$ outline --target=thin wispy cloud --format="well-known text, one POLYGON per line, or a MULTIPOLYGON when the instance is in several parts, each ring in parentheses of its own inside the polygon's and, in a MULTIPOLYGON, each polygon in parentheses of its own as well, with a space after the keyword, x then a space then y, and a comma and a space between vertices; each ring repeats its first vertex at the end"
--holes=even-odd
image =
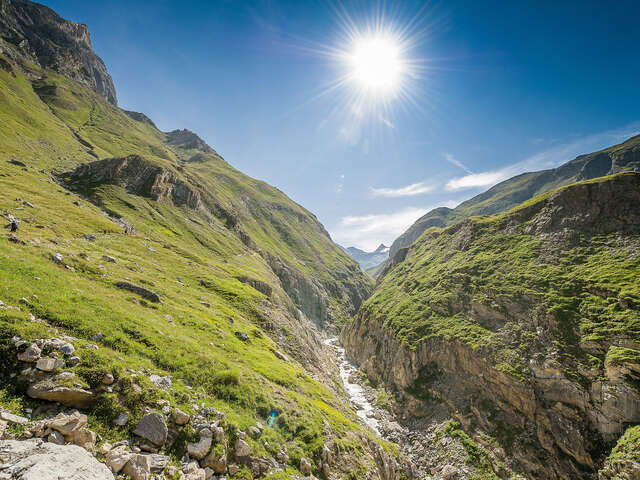
POLYGON ((338 184, 336 189, 338 193, 339 193, 343 192, 344 188, 344 183, 345 175, 343 174, 341 175, 340 175, 338 184))
POLYGON ((465 176, 454 178, 448 181, 445 186, 446 191, 455 191, 476 188, 488 188, 516 175, 524 173, 557 167, 581 154, 593 151, 622 141, 640 132, 640 124, 635 123, 619 129, 603 132, 582 137, 576 140, 543 151, 533 155, 519 162, 494 170, 469 174, 465 176))
POLYGON ((470 174, 473 174, 473 172, 458 160, 450 153, 445 153, 444 156, 447 161, 452 164, 460 168, 470 174))
POLYGON ((394 189, 395 188, 379 188, 371 187, 371 190, 374 196, 390 197, 394 198, 399 197, 405 197, 419 195, 433 191, 434 187, 424 182, 418 182, 406 186, 394 189))
POLYGON ((458 201, 447 201, 440 204, 423 207, 408 207, 391 213, 373 214, 358 216, 347 216, 342 218, 336 228, 332 230, 331 234, 334 241, 344 246, 354 246, 369 251, 373 250, 381 243, 389 245, 401 234, 419 218, 434 208, 442 206, 454 207, 458 201))

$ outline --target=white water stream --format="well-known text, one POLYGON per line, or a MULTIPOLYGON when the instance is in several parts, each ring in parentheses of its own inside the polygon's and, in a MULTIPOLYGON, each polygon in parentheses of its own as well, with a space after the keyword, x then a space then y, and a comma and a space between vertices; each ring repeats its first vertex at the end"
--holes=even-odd
POLYGON ((355 372, 357 372, 357 368, 346 359, 345 351, 339 343, 337 337, 332 337, 323 342, 335 349, 339 362, 339 373, 352 405, 356 410, 358 416, 362 419, 364 423, 372 429, 376 434, 380 435, 379 426, 379 421, 373 417, 374 411, 374 407, 366 398, 363 387, 359 384, 350 382, 349 377, 355 372))

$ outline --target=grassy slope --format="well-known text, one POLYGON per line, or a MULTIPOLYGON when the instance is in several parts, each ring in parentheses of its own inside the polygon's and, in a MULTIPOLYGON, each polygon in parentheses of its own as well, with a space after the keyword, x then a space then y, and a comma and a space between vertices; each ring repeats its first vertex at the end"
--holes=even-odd
MULTIPOLYGON (((49 170, 66 171, 79 164, 101 158, 139 153, 158 165, 176 165, 177 158, 193 152, 177 152, 165 143, 163 134, 147 124, 133 120, 85 88, 50 71, 37 86, 46 104, 35 94, 28 79, 15 65, 12 72, 0 71, 0 210, 21 218, 20 237, 27 245, 0 241, 0 301, 22 310, 0 309, 0 341, 4 350, 13 334, 30 339, 66 334, 79 338, 75 345, 87 344, 98 331, 105 335, 98 351, 79 349, 83 362, 73 369, 82 383, 91 385, 108 370, 117 378, 128 377, 127 368, 172 375, 176 391, 167 394, 144 388, 141 395, 127 389, 123 407, 108 396, 92 411, 92 426, 109 438, 129 436, 144 403, 166 395, 171 404, 192 412, 191 401, 203 402, 225 412, 230 423, 244 429, 276 407, 281 412, 277 425, 264 436, 274 450, 287 441, 294 465, 302 454, 314 458, 324 442, 323 425, 325 419, 347 448, 360 449, 347 432, 359 431, 353 410, 321 384, 311 378, 298 363, 279 360, 272 352, 280 347, 271 339, 291 335, 286 328, 276 332, 278 316, 288 315, 280 306, 267 303, 264 295, 232 277, 243 274, 270 283, 282 297, 276 279, 259 254, 246 248, 236 236, 217 222, 207 223, 194 212, 126 193, 120 187, 104 185, 99 193, 106 206, 136 225, 137 235, 128 237, 95 206, 63 190, 48 174, 49 170), (148 287, 163 296, 161 305, 146 304, 133 294, 114 288, 114 282, 125 279, 148 287), (125 406, 135 413, 127 426, 118 431, 110 421, 125 406), (61 253, 70 270, 49 260, 53 252, 61 253), (236 330, 251 334, 246 344, 234 336, 236 330), (177 379, 184 379, 196 387, 192 394, 177 379), (92 243, 81 237, 89 232, 98 236, 92 243), (104 262, 102 255, 115 256, 117 263, 104 262), (35 208, 24 207, 18 198, 29 201, 35 208), (30 313, 43 321, 28 321, 30 313), (88 254, 88 261, 77 256, 81 252, 88 254), (8 162, 18 160, 25 168, 8 162)), ((330 242, 313 216, 274 188, 241 174, 213 154, 205 162, 182 165, 184 176, 198 182, 222 204, 239 213, 243 227, 262 248, 290 262, 304 273, 336 284, 335 273, 349 274, 360 288, 369 289, 369 283, 350 258, 330 242), (238 201, 249 207, 240 211, 238 201)), ((2 404, 17 409, 24 401, 5 377, 1 394, 2 404)), ((347 304, 338 293, 332 299, 336 314, 346 314, 347 304)), ((251 442, 256 455, 265 454, 263 442, 251 442)), ((5 353, 4 373, 15 367, 5 353)), ((148 387, 144 374, 136 382, 148 387)))
POLYGON ((454 209, 444 208, 434 209, 419 219, 395 241, 391 248, 391 257, 399 249, 410 245, 428 228, 435 226, 441 227, 448 226, 474 215, 489 215, 507 210, 531 198, 561 186, 621 171, 640 168, 639 160, 634 160, 624 164, 617 164, 615 161, 631 151, 637 151, 640 147, 640 134, 620 144, 589 154, 580 156, 558 168, 521 174, 498 184, 486 191, 462 203, 454 209))
MULTIPOLYGON (((627 339, 635 342, 640 336, 640 316, 637 309, 640 304, 640 258, 634 253, 640 241, 637 235, 628 235, 623 242, 614 235, 583 236, 568 250, 551 240, 524 233, 522 228, 505 228, 526 207, 535 207, 549 196, 551 192, 535 198, 509 212, 489 217, 475 217, 468 220, 467 228, 474 232, 470 243, 464 250, 453 247, 464 223, 443 229, 433 227, 425 232, 410 249, 407 258, 383 277, 372 297, 363 306, 364 317, 380 319, 402 339, 414 345, 425 338, 436 336, 464 342, 476 349, 482 349, 493 355, 495 365, 518 376, 524 375, 529 356, 546 347, 539 345, 535 318, 555 317, 558 327, 555 336, 556 347, 571 360, 602 368, 604 355, 592 356, 579 348, 582 341, 602 342, 604 351, 613 343, 627 339), (463 313, 472 302, 493 310, 498 315, 506 313, 508 304, 529 299, 532 320, 529 324, 507 319, 505 326, 497 330, 486 327, 463 313)), ((593 181, 609 181, 609 177, 593 181)))

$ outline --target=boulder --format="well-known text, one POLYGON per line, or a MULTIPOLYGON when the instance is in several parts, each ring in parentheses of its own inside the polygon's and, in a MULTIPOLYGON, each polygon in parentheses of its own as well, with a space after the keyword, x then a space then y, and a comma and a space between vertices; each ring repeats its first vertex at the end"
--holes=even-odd
POLYGON ((130 291, 154 303, 159 303, 161 302, 160 298, 158 294, 145 288, 129 283, 129 282, 122 281, 116 283, 116 287, 130 291))
POLYGON ((149 380, 157 387, 163 390, 166 390, 172 386, 172 381, 170 377, 168 376, 160 376, 156 374, 153 374, 149 376, 149 380))
POLYGON ((186 425, 190 419, 190 416, 184 412, 179 409, 175 409, 173 412, 173 419, 176 425, 183 426, 181 425, 186 425))
POLYGON ((151 460, 151 473, 160 473, 164 470, 170 459, 168 456, 161 454, 151 454, 147 456, 149 456, 151 460))
POLYGON ((254 439, 258 439, 261 436, 262 432, 257 427, 253 426, 250 426, 248 430, 249 435, 254 439))
POLYGON ((106 456, 106 463, 109 467, 114 473, 119 473, 133 456, 134 455, 129 449, 127 445, 121 445, 109 451, 106 456))
POLYGON ((57 358, 46 357, 42 357, 37 360, 36 365, 36 369, 46 372, 50 372, 58 368, 63 368, 65 364, 64 360, 57 358))
POLYGON ((70 343, 66 343, 58 348, 58 351, 64 355, 67 356, 73 355, 75 351, 75 347, 70 343))
POLYGON ((59 253, 55 253, 51 255, 52 262, 53 261, 58 264, 62 264, 63 260, 63 256, 59 253))
POLYGON ((126 464, 122 470, 122 473, 127 476, 132 480, 147 480, 151 477, 152 459, 150 455, 138 454, 134 454, 126 464))
POLYGON ((115 263, 117 262, 116 258, 112 256, 107 255, 103 255, 102 258, 104 260, 108 262, 115 263))
POLYGON ((217 426, 212 428, 213 434, 214 439, 216 443, 224 444, 226 443, 224 429, 221 427, 217 426))
POLYGON ((156 446, 161 446, 166 442, 168 434, 168 429, 164 417, 158 413, 152 413, 141 418, 134 432, 137 435, 147 440, 156 446))
POLYGON ((457 468, 452 465, 445 465, 440 472, 441 477, 446 480, 452 479, 457 477, 459 472, 457 468))
POLYGON ((54 402, 58 402, 69 407, 84 408, 90 405, 96 398, 95 392, 75 387, 71 388, 59 386, 53 379, 46 379, 29 385, 27 392, 28 396, 35 399, 46 400, 54 402))
POLYGON ((27 425, 25 424, 27 424, 29 420, 27 418, 17 415, 12 414, 9 412, 4 411, 0 411, 0 420, 2 420, 11 424, 27 425))
POLYGON ((241 461, 248 460, 251 455, 251 451, 250 447, 247 442, 241 439, 238 439, 235 444, 234 449, 234 453, 236 458, 241 461))
POLYGON ((0 441, 0 458, 2 458, 2 473, 5 479, 10 480, 114 480, 113 475, 106 466, 100 463, 85 450, 75 445, 62 446, 36 439, 34 440, 18 441, 12 440, 0 441))
POLYGON ((187 445, 187 451, 189 455, 193 458, 200 460, 204 458, 208 453, 211 447, 212 443, 212 437, 213 435, 211 429, 205 428, 199 431, 200 439, 198 442, 189 442, 187 445))
POLYGON ((208 467, 212 469, 216 474, 222 474, 226 473, 227 469, 227 460, 226 455, 218 453, 214 450, 206 456, 204 460, 201 462, 202 466, 208 467))
POLYGON ((41 353, 41 349, 35 344, 32 344, 26 349, 22 352, 18 354, 18 360, 25 362, 35 363, 40 357, 41 353))
POLYGON ((63 445, 65 444, 65 440, 61 433, 57 431, 54 430, 48 435, 47 440, 48 442, 53 443, 59 445, 63 445))
POLYGON ((72 443, 81 447, 93 454, 95 453, 96 434, 87 428, 85 427, 75 431, 71 435, 71 443, 72 443))
POLYGON ((87 416, 76 411, 69 415, 61 413, 48 422, 47 426, 53 430, 60 432, 63 436, 70 436, 75 432, 85 428, 88 422, 87 416))
POLYGON ((236 331, 235 334, 236 337, 242 341, 246 342, 250 339, 249 335, 244 332, 238 331, 236 331))
POLYGON ((76 356, 72 356, 67 360, 67 364, 69 367, 73 367, 79 364, 81 360, 80 357, 76 356))

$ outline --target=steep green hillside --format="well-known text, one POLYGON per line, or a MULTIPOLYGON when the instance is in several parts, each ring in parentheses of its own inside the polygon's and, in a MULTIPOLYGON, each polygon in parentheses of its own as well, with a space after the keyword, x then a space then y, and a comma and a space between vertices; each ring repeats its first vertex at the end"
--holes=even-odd
MULTIPOLYGON (((382 457, 376 440, 357 423, 354 411, 347 404, 340 379, 332 374, 319 328, 330 329, 354 313, 371 291, 371 280, 334 244, 316 218, 277 189, 239 173, 195 135, 187 131, 162 133, 145 116, 119 109, 86 86, 28 62, 17 54, 0 55, 0 208, 7 221, 15 217, 21 226, 14 236, 6 230, 0 243, 0 332, 1 364, 0 406, 22 414, 27 406, 41 413, 40 403, 23 396, 34 373, 16 360, 16 345, 22 349, 37 339, 65 337, 74 344, 81 362, 55 371, 56 388, 90 391, 90 427, 107 439, 138 438, 131 434, 146 409, 157 408, 158 400, 191 414, 213 407, 224 414, 224 427, 233 441, 238 429, 245 430, 275 411, 277 415, 273 428, 266 428, 260 439, 246 437, 253 457, 271 459, 285 449, 284 471, 272 478, 288 478, 299 470, 303 456, 311 460, 313 472, 321 472, 321 456, 331 451, 333 469, 345 475, 359 471, 373 476, 382 457), (170 389, 157 388, 149 380, 151 373, 172 378, 170 389), (111 423, 126 410, 131 415, 123 427, 111 423), (112 388, 100 384, 109 374, 113 376, 112 388), (126 284, 145 289, 134 292, 126 284)), ((181 457, 185 438, 194 439, 195 432, 187 430, 168 452, 175 460, 181 457)))
POLYGON ((489 215, 507 210, 535 196, 564 185, 625 171, 640 170, 640 134, 618 145, 593 153, 580 156, 569 162, 553 169, 521 174, 498 184, 486 191, 462 203, 453 209, 443 207, 432 210, 419 219, 391 245, 390 259, 402 248, 409 246, 426 230, 431 227, 444 227, 458 222, 465 218, 476 215, 489 215))
POLYGON ((361 365, 371 379, 392 383, 402 395, 445 402, 450 411, 483 428, 498 440, 533 478, 588 478, 627 425, 640 422, 640 173, 625 173, 562 187, 537 197, 504 214, 485 217, 472 217, 448 228, 429 228, 381 279, 375 291, 344 334, 347 351, 361 365))

